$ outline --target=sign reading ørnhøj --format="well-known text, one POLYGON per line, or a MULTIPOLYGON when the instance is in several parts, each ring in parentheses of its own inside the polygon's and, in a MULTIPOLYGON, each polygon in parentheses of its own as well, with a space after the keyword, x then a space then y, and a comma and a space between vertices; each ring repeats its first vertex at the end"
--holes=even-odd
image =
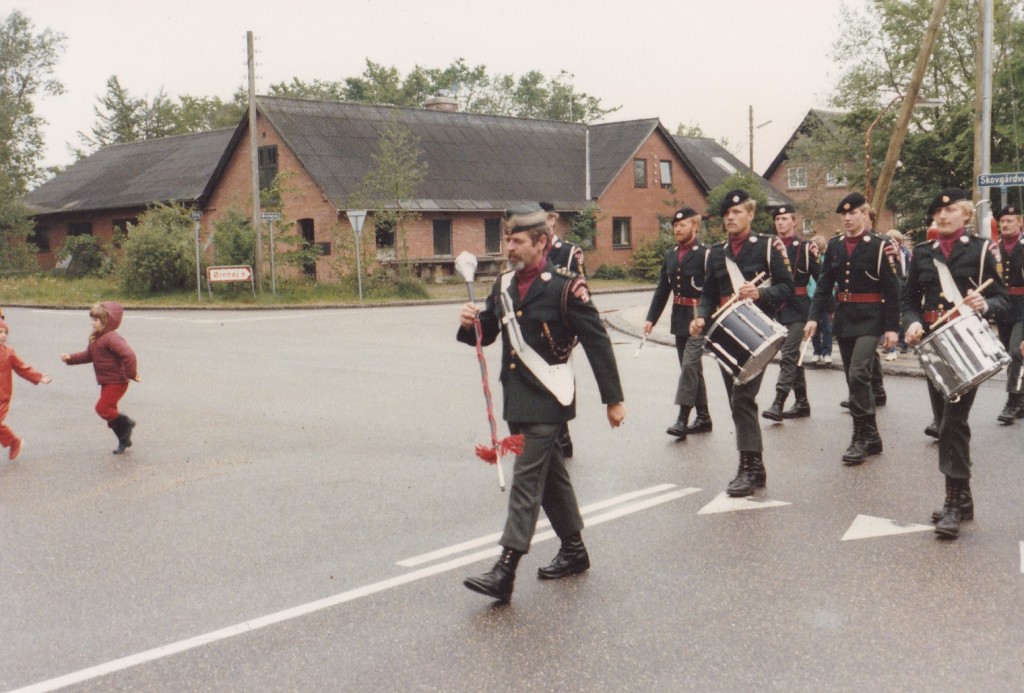
POLYGON ((241 266, 212 266, 207 268, 207 278, 210 283, 223 282, 252 281, 252 270, 251 266, 243 265, 241 266))

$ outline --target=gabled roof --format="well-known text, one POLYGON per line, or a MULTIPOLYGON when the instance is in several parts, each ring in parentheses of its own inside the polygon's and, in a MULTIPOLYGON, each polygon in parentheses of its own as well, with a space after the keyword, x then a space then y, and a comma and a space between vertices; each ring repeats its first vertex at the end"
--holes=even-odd
POLYGON ((585 201, 584 152, 585 129, 582 125, 563 122, 326 101, 263 96, 257 98, 257 109, 268 120, 329 200, 342 210, 373 166, 372 156, 379 153, 380 133, 390 118, 406 126, 418 140, 428 170, 417 199, 404 202, 412 209, 423 211, 501 210, 528 201, 549 200, 560 210, 582 209, 585 201))
POLYGON ((22 201, 35 214, 45 214, 145 207, 156 202, 164 203, 175 202, 186 204, 201 202, 210 192, 214 179, 224 164, 235 129, 230 128, 108 146, 73 164, 65 171, 28 193, 22 201))
POLYGON ((775 188, 763 177, 759 176, 723 146, 711 138, 674 136, 675 141, 691 165, 697 172, 706 193, 720 184, 727 178, 737 172, 753 174, 766 195, 769 207, 785 204, 793 204, 793 200, 775 188))
POLYGON ((800 135, 808 134, 817 127, 824 127, 835 135, 838 131, 838 119, 845 115, 841 112, 816 109, 810 109, 807 114, 790 137, 764 173, 765 178, 771 178, 777 170, 787 158, 788 150, 800 135))
POLYGON ((694 177, 699 184, 703 184, 698 173, 679 146, 675 138, 668 132, 657 118, 590 125, 591 195, 594 200, 604 194, 608 187, 625 168, 630 165, 642 145, 653 133, 658 132, 675 152, 690 175, 694 177))

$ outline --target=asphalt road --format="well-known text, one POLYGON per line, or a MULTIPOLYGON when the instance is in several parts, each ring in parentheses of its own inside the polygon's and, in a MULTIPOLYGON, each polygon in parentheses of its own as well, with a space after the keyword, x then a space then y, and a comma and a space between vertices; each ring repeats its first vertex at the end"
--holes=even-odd
MULTIPOLYGON (((581 577, 550 583, 533 576, 557 551, 556 541, 541 533, 521 563, 512 604, 500 607, 461 586, 461 579, 489 568, 506 506, 493 469, 475 458, 473 447, 490 439, 474 350, 455 341, 457 305, 376 309, 254 312, 129 312, 121 331, 139 353, 142 382, 131 386, 122 409, 139 421, 129 453, 112 457, 115 439, 92 410, 98 391, 90 366, 64 367, 58 354, 83 348, 90 325, 86 313, 9 309, 10 343, 26 361, 55 377, 53 385, 34 387, 17 379, 9 424, 28 441, 20 459, 0 465, 0 690, 70 686, 72 690, 725 691, 1021 690, 1024 686, 1023 422, 1008 428, 994 423, 1004 400, 1001 381, 984 384, 973 411, 976 517, 957 542, 937 542, 927 520, 944 496, 935 443, 921 434, 931 416, 922 379, 889 377, 889 403, 878 415, 886 452, 857 469, 840 465, 852 425, 838 403, 845 395, 840 371, 810 372, 812 418, 778 425, 763 420, 768 487, 751 501, 722 505, 720 495, 735 470, 734 436, 718 368, 706 360, 715 431, 680 443, 667 436, 677 372, 674 349, 650 342, 636 358, 637 339, 613 332, 629 410, 623 429, 609 429, 583 354, 576 356, 581 416, 571 425, 577 454, 570 464, 588 526, 584 533, 594 567, 581 577)), ((649 293, 596 296, 601 309, 620 310, 649 301, 649 293)), ((500 403, 497 346, 488 350, 495 398, 500 403)), ((771 365, 759 400, 767 405, 777 369, 771 365)))

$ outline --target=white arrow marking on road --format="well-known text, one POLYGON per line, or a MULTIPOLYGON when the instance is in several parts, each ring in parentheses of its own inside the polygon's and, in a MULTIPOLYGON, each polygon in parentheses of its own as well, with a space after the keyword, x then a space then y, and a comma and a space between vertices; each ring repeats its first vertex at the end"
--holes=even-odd
POLYGON ((861 539, 910 533, 933 530, 933 526, 910 523, 905 523, 890 519, 859 514, 843 536, 842 541, 861 539))
POLYGON ((710 514, 746 510, 757 510, 772 507, 791 505, 791 503, 782 501, 758 498, 753 496, 734 498, 723 492, 700 510, 697 514, 710 514))
MULTIPOLYGON (((584 515, 587 527, 634 512, 697 492, 699 489, 689 488, 671 492, 654 498, 624 506, 608 513, 596 516, 587 516, 587 514, 631 500, 676 488, 675 484, 663 484, 611 498, 582 507, 580 513, 584 515)), ((495 533, 406 559, 400 560, 396 564, 403 567, 414 567, 441 558, 458 554, 471 549, 495 543, 500 539, 502 533, 495 533)), ((532 541, 535 543, 554 537, 553 531, 536 532, 532 541)), ((536 527, 550 527, 550 521, 541 520, 536 527)), ((499 554, 499 548, 493 547, 494 555, 499 554)))

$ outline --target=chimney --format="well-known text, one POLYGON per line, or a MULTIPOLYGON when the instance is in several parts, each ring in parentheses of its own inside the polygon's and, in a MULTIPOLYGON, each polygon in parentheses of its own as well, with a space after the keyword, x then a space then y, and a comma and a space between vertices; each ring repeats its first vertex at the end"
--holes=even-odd
POLYGON ((436 96, 427 99, 422 106, 427 110, 435 111, 456 112, 459 110, 457 99, 450 97, 436 96))

